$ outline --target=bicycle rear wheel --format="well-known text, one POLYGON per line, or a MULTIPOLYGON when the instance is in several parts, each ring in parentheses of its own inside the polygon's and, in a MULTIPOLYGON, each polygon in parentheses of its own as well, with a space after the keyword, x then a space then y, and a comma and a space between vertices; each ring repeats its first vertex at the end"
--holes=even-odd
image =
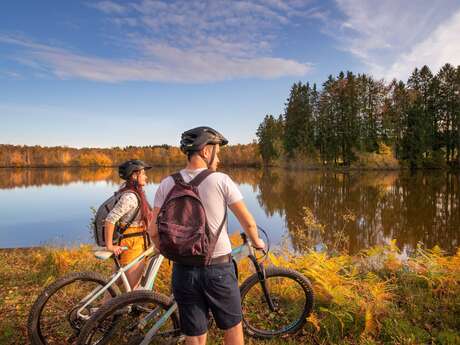
MULTIPOLYGON (((147 333, 164 315, 167 310, 173 306, 173 300, 164 295, 150 291, 140 290, 136 290, 119 296, 111 300, 98 310, 85 325, 81 331, 78 340, 77 345, 104 345, 109 344, 124 345, 137 345, 141 343, 147 333)), ((175 344, 180 336, 180 331, 179 318, 176 310, 165 321, 152 339, 149 344, 175 344)))
MULTIPOLYGON (((27 328, 30 342, 34 345, 51 345, 74 344, 81 328, 86 320, 78 317, 77 312, 80 307, 84 305, 84 299, 91 295, 96 291, 101 289, 107 284, 107 280, 99 274, 94 272, 77 272, 65 276, 57 280, 46 288, 37 298, 29 313, 27 328)), ((104 294, 96 298, 82 313, 89 319, 91 313, 103 303, 104 298, 104 294)), ((111 297, 115 297, 120 291, 113 285, 107 290, 111 297)))
POLYGON ((275 308, 272 311, 269 306, 257 274, 254 274, 244 281, 240 288, 241 293, 243 317, 243 323, 245 330, 249 335, 262 338, 269 338, 298 331, 304 324, 313 307, 313 303, 314 297, 311 285, 307 278, 298 272, 290 269, 272 267, 265 269, 265 281, 268 292, 275 308))

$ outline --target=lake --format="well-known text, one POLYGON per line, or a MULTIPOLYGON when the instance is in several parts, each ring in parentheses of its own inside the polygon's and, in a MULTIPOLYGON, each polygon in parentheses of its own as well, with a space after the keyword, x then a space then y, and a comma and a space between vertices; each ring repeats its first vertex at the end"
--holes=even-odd
MULTIPOLYGON (((273 244, 301 251, 311 248, 334 251, 345 250, 351 253, 396 239, 397 246, 406 251, 413 251, 420 242, 429 248, 438 245, 449 252, 454 252, 460 243, 460 197, 459 174, 438 171, 428 172, 352 172, 348 173, 309 171, 289 171, 278 169, 267 170, 235 168, 222 170, 231 176, 240 188, 248 206, 258 224, 269 231, 273 244)), ((96 207, 115 191, 120 183, 116 169, 106 168, 95 169, 83 168, 50 169, 0 169, 0 248, 10 248, 49 245, 74 245, 82 243, 92 243, 89 227, 92 214, 91 207, 96 207)), ((148 171, 149 182, 146 188, 148 198, 151 203, 157 187, 162 178, 176 170, 165 168, 156 168, 148 171)), ((240 229, 236 219, 230 214, 229 229, 232 233, 240 229)))

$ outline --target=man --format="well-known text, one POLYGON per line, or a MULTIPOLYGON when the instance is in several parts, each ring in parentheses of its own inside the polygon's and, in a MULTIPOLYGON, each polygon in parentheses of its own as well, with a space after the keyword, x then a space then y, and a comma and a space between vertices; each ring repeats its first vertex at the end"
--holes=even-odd
MULTIPOLYGON (((243 339, 241 303, 237 279, 231 258, 231 245, 227 231, 226 221, 217 240, 210 265, 206 266, 191 266, 174 263, 172 284, 175 298, 178 304, 182 330, 186 336, 186 345, 205 345, 207 336, 208 314, 210 309, 218 327, 224 330, 224 345, 240 345, 244 343, 243 339)), ((257 227, 254 219, 247 209, 240 192, 235 184, 228 175, 216 172, 210 175, 198 185, 198 191, 206 213, 207 222, 212 233, 216 234, 226 214, 227 205, 233 212, 256 249, 263 249, 265 244, 258 236, 257 227)), ((217 131, 208 127, 197 127, 183 133, 181 139, 181 149, 187 156, 187 165, 180 173, 184 181, 188 183, 196 176, 205 169, 216 170, 219 162, 219 156, 220 146, 225 145, 229 142, 217 131)), ((155 196, 153 214, 150 230, 155 245, 159 248, 159 239, 156 221, 159 211, 169 192, 174 186, 174 179, 170 176, 162 181, 155 196)))

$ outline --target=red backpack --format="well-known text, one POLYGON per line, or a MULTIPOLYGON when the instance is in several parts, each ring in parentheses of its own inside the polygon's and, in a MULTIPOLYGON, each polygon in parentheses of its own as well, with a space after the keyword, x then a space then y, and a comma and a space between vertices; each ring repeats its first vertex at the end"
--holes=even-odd
POLYGON ((167 196, 159 212, 157 219, 157 223, 160 247, 161 254, 172 261, 187 265, 209 265, 215 246, 227 217, 227 210, 222 222, 219 227, 217 233, 214 235, 209 228, 206 218, 205 210, 199 195, 198 188, 199 184, 214 171, 207 169, 198 174, 193 180, 188 183, 184 181, 180 173, 176 173, 170 176, 174 179, 175 184, 167 196))

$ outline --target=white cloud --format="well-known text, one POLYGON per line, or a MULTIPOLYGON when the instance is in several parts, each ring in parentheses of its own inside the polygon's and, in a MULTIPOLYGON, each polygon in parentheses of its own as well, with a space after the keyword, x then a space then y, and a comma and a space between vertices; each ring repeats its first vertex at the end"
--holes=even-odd
POLYGON ((14 71, 1 71, 0 69, 0 78, 4 77, 8 79, 13 79, 17 80, 22 79, 22 75, 21 74, 14 71))
POLYGON ((456 11, 458 12, 449 20, 442 24, 427 38, 413 47, 409 53, 398 56, 397 61, 391 65, 391 67, 386 74, 387 80, 394 77, 401 78, 406 78, 412 71, 415 67, 419 67, 426 64, 430 67, 433 72, 437 71, 446 63, 450 63, 454 65, 460 65, 460 11, 456 11))
POLYGON ((276 78, 288 75, 305 75, 311 67, 292 60, 266 57, 245 58, 229 57, 219 53, 197 52, 176 48, 168 45, 148 43, 144 47, 145 55, 138 59, 115 60, 86 56, 66 50, 32 42, 22 39, 11 37, 0 36, 0 42, 6 42, 27 48, 28 57, 21 56, 21 62, 33 67, 40 66, 41 70, 45 69, 57 77, 64 79, 75 78, 106 82, 137 81, 157 81, 190 83, 191 82, 207 82, 240 78, 276 78))
POLYGON ((313 11, 308 1, 284 0, 230 1, 222 0, 202 1, 180 0, 176 1, 143 0, 135 2, 121 2, 107 1, 95 2, 87 5, 100 11, 123 32, 109 43, 120 45, 131 55, 117 59, 92 56, 51 45, 40 44, 26 39, 8 36, 0 37, 0 41, 22 47, 23 51, 16 60, 33 68, 47 71, 60 78, 79 78, 98 81, 115 82, 135 80, 181 82, 208 82, 242 78, 276 78, 286 76, 303 76, 311 70, 311 64, 273 55, 274 47, 279 30, 299 17, 316 17, 317 11, 313 11))
POLYGON ((115 2, 111 1, 102 1, 98 2, 94 2, 88 3, 88 6, 95 8, 105 13, 110 13, 121 14, 126 12, 127 8, 115 2))
POLYGON ((459 43, 454 30, 456 26, 446 24, 455 12, 460 9, 460 2, 453 0, 433 1, 429 0, 407 1, 392 0, 388 1, 366 0, 336 0, 337 6, 345 18, 335 20, 335 25, 328 26, 329 33, 337 37, 341 49, 348 51, 358 58, 367 68, 369 72, 379 77, 407 79, 407 72, 417 66, 413 65, 402 68, 403 64, 408 63, 427 64, 434 69, 438 59, 435 50, 430 55, 428 50, 424 51, 424 59, 414 59, 413 54, 421 53, 422 46, 428 49, 427 44, 421 45, 424 41, 433 43, 440 38, 440 34, 435 34, 438 28, 444 28, 442 42, 445 54, 441 58, 454 63, 455 55, 451 55, 459 43), (417 51, 415 49, 420 46, 417 51))

